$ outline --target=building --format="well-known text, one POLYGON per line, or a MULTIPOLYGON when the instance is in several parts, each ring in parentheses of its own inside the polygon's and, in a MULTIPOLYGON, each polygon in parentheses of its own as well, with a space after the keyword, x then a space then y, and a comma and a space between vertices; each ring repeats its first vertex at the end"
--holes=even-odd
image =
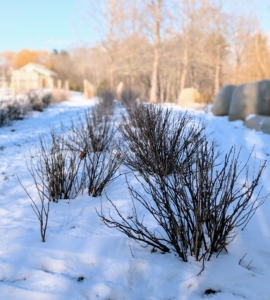
POLYGON ((11 76, 11 89, 18 91, 19 90, 27 90, 45 88, 52 88, 54 85, 54 79, 57 78, 57 73, 54 72, 48 69, 44 66, 39 64, 33 63, 29 63, 27 64, 21 68, 16 70, 13 70, 11 76))

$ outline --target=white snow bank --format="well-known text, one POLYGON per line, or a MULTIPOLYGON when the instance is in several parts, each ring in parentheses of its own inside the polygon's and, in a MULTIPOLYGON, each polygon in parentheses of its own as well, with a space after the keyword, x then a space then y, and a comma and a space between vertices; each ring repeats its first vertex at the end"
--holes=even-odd
MULTIPOLYGON (((52 203, 46 244, 40 241, 39 226, 38 221, 30 206, 30 201, 18 183, 16 173, 20 176, 22 182, 30 192, 37 195, 25 163, 28 156, 28 147, 31 149, 38 139, 38 135, 43 135, 49 132, 51 127, 60 128, 61 123, 68 123, 71 117, 76 119, 78 113, 82 113, 85 107, 95 104, 94 100, 84 100, 80 94, 75 94, 69 101, 49 107, 42 113, 34 113, 32 117, 15 123, 11 126, 0 128, 0 300, 42 299, 59 300, 65 299, 142 300, 163 300, 167 299, 192 300, 206 299, 225 300, 231 299, 270 300, 270 199, 259 209, 245 230, 241 232, 228 247, 229 253, 222 253, 218 258, 212 257, 201 276, 197 276, 201 268, 201 263, 195 262, 191 257, 189 263, 184 263, 172 253, 163 255, 158 251, 152 254, 150 248, 144 248, 120 233, 116 230, 107 228, 98 218, 94 208, 100 208, 100 198, 92 198, 86 195, 81 195, 74 200, 52 203), (205 295, 205 290, 217 290, 216 294, 205 295)), ((253 157, 267 161, 267 168, 263 176, 263 194, 270 192, 269 177, 270 136, 246 129, 241 121, 228 122, 226 117, 218 117, 198 111, 194 113, 197 121, 204 121, 209 138, 215 138, 219 147, 224 155, 234 145, 242 148, 241 160, 245 161, 253 148, 253 157)), ((113 201, 127 212, 131 209, 130 197, 124 179, 120 178, 107 188, 106 192, 113 201)), ((106 210, 106 197, 102 198, 106 210)), ((178 107, 173 106, 175 110, 182 110, 178 107)))

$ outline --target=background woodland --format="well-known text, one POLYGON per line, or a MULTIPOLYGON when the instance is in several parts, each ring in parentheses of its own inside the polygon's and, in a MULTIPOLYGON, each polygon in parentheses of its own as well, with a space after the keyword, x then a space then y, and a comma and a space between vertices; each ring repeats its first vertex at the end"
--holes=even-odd
POLYGON ((82 90, 84 78, 89 80, 95 88, 96 94, 107 88, 114 90, 119 82, 123 82, 125 87, 132 90, 142 97, 155 103, 176 102, 182 89, 189 87, 195 87, 201 93, 204 102, 212 102, 214 96, 223 85, 230 84, 239 84, 258 80, 270 77, 270 50, 268 34, 261 29, 259 21, 254 13, 248 14, 244 10, 245 3, 239 5, 232 13, 223 5, 229 1, 205 0, 106 0, 98 1, 90 0, 84 2, 85 20, 85 26, 90 26, 94 23, 100 38, 95 46, 90 47, 83 45, 60 51, 55 50, 51 53, 44 51, 22 50, 16 53, 8 51, 0 53, 0 67, 6 75, 11 68, 19 68, 29 62, 40 63, 57 72, 62 80, 69 79, 71 90, 82 90))

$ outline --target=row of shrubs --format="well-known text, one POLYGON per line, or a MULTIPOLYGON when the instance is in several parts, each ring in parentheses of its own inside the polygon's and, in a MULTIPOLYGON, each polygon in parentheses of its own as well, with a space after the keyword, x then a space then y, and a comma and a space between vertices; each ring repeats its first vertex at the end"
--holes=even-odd
POLYGON ((10 125, 13 121, 20 120, 24 119, 31 111, 42 111, 51 104, 58 103, 62 100, 55 97, 49 92, 45 92, 39 91, 41 92, 31 92, 27 94, 15 97, 16 98, 9 97, 5 99, 0 101, 0 127, 7 125, 10 125))
POLYGON ((121 164, 127 166, 132 172, 142 188, 138 189, 127 179, 127 184, 131 197, 131 214, 127 215, 107 196, 111 207, 110 211, 98 210, 98 214, 103 222, 109 227, 115 228, 125 234, 130 238, 164 252, 174 251, 183 261, 187 262, 189 256, 193 256, 196 260, 204 262, 210 259, 213 254, 219 255, 221 251, 227 251, 227 246, 234 238, 239 230, 244 228, 257 209, 265 200, 268 195, 261 196, 259 190, 255 193, 265 166, 265 161, 259 164, 249 177, 249 161, 240 163, 240 153, 234 148, 222 158, 214 140, 210 141, 202 123, 196 124, 194 117, 188 113, 176 112, 158 105, 140 103, 129 105, 125 102, 126 110, 118 127, 115 122, 113 97, 109 92, 95 108, 86 111, 79 121, 73 122, 64 130, 69 134, 58 134, 52 130, 49 139, 40 138, 40 146, 31 155, 32 159, 29 169, 32 175, 41 200, 41 208, 28 193, 32 201, 32 206, 40 221, 41 236, 44 243, 47 229, 50 201, 57 202, 61 199, 74 199, 80 191, 87 189, 89 195, 94 197, 102 195, 105 188, 119 176, 124 176, 120 171, 121 164), (146 221, 152 219, 157 225, 151 228, 146 221), (141 215, 139 207, 143 207, 147 214, 141 215))

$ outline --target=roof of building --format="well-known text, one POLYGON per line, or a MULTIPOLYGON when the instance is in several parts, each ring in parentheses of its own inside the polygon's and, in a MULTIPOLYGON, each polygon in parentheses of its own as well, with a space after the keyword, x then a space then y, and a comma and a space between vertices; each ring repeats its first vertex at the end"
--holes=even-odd
POLYGON ((27 64, 18 70, 29 72, 35 72, 45 76, 57 76, 57 73, 54 72, 48 69, 44 66, 40 64, 34 63, 29 63, 27 64))

